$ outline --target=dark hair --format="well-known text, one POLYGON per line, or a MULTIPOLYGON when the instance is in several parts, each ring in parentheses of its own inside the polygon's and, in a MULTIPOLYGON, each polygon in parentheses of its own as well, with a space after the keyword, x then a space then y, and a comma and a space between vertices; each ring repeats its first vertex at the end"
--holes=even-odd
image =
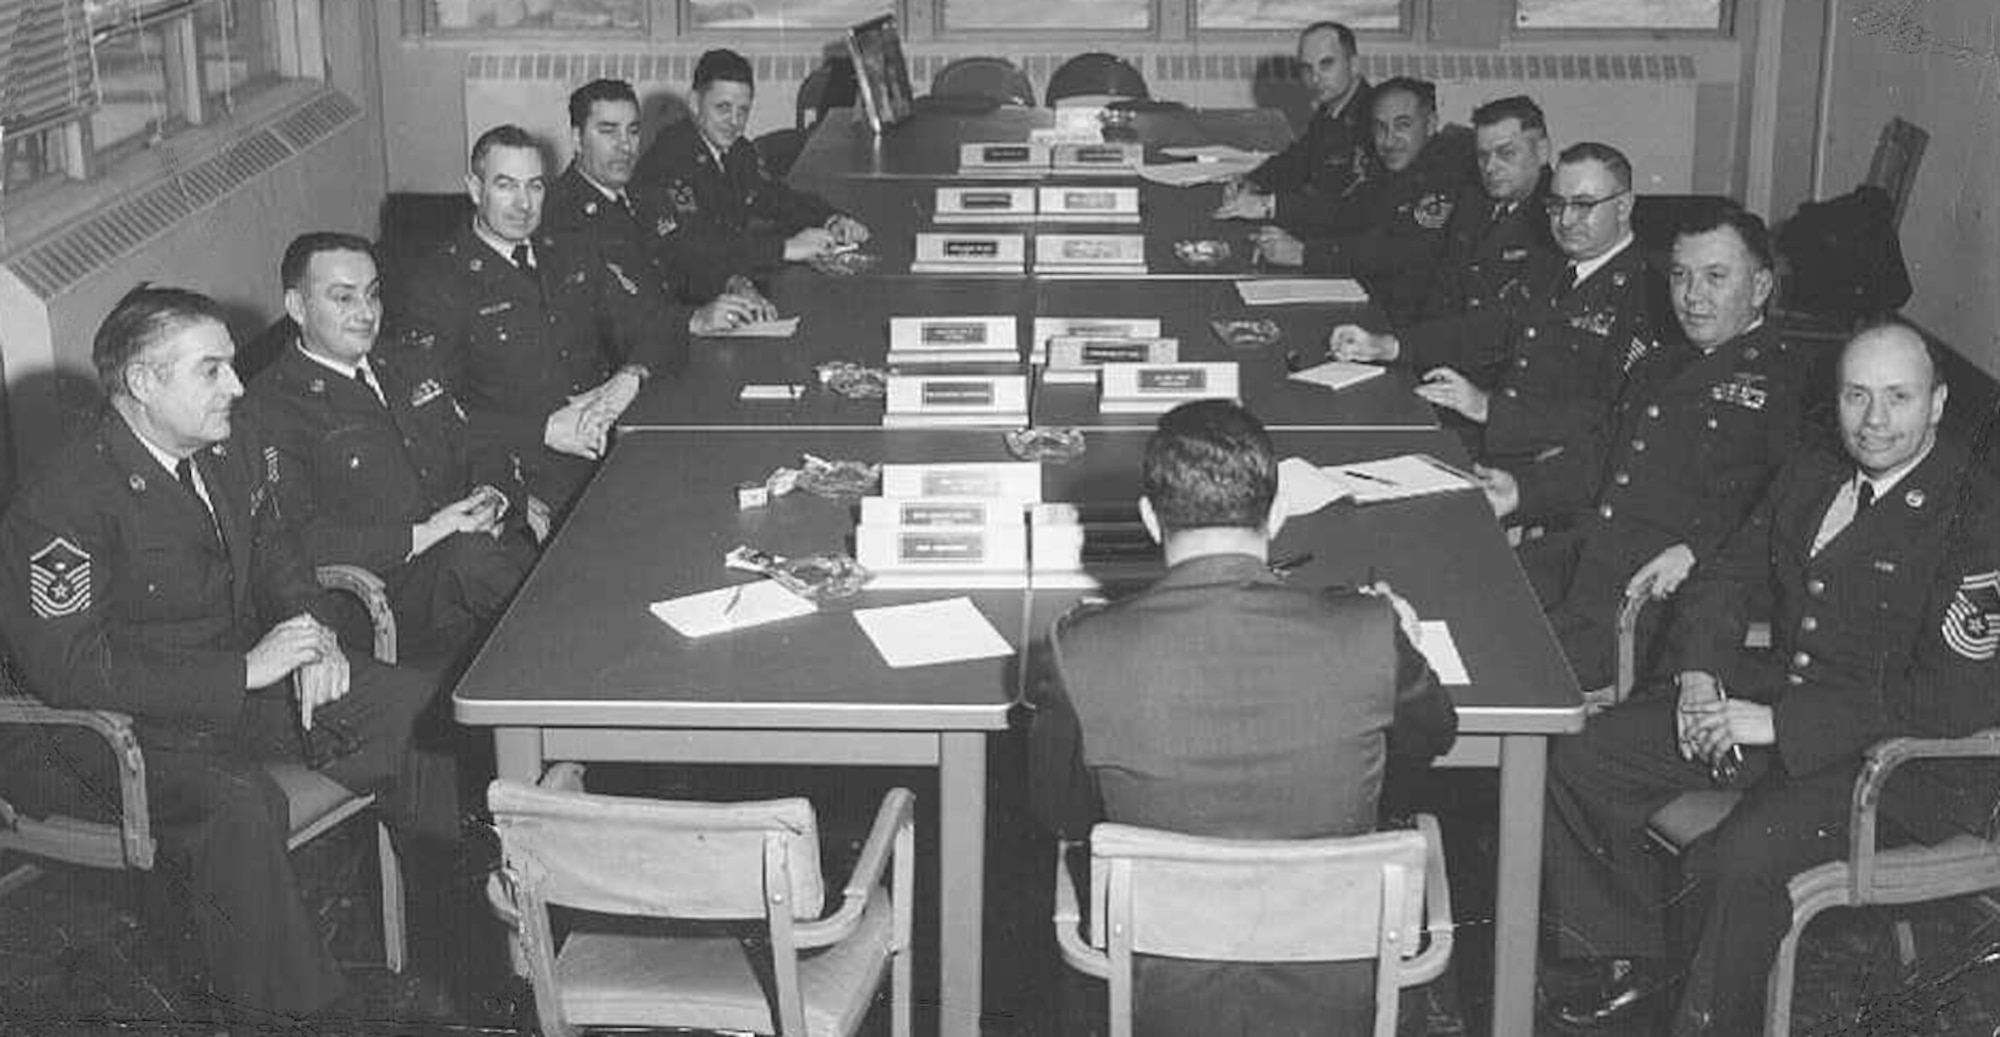
POLYGON ((1203 400, 1180 405, 1161 417, 1145 448, 1142 472, 1142 493, 1149 499, 1165 533, 1209 527, 1261 528, 1266 523, 1277 491, 1277 465, 1273 446, 1261 423, 1239 404, 1222 400, 1203 400))
POLYGON ((1384 96, 1394 93, 1407 93, 1416 99, 1426 114, 1434 114, 1436 110, 1436 89, 1434 84, 1429 81, 1407 76, 1395 76, 1375 86, 1370 97, 1371 110, 1373 104, 1380 101, 1384 96))
POLYGON ((750 62, 736 51, 728 49, 714 49, 704 52, 696 63, 691 87, 697 92, 703 91, 714 81, 740 82, 754 89, 753 71, 750 62))
POLYGON ((1675 234, 1675 240, 1725 229, 1733 230, 1759 267, 1766 270, 1774 270, 1775 255, 1769 231, 1762 218, 1725 199, 1709 205, 1697 206, 1684 213, 1675 234))
POLYGON ((501 124, 488 129, 476 139, 471 152, 469 166, 475 176, 482 175, 482 166, 486 157, 493 149, 501 147, 532 150, 541 155, 541 145, 528 131, 515 124, 501 124))
POLYGON ((1523 130, 1534 130, 1547 134, 1545 115, 1537 103, 1526 95, 1513 95, 1492 100, 1475 108, 1472 114, 1472 123, 1476 128, 1496 125, 1510 119, 1517 120, 1523 130))
POLYGON ((303 289, 311 259, 318 254, 334 252, 356 252, 366 255, 379 266, 379 260, 372 243, 364 237, 348 233, 320 231, 303 234, 293 239, 284 252, 280 266, 281 285, 285 290, 303 289))
POLYGON ((155 344, 187 326, 206 322, 227 325, 221 306, 206 295, 180 288, 157 287, 143 282, 121 297, 100 325, 92 344, 92 360, 104 392, 112 396, 130 396, 125 370, 155 344))
POLYGON ((1558 155, 1558 165, 1570 165, 1585 162, 1596 162, 1605 166, 1620 190, 1630 190, 1632 186, 1632 171, 1630 163, 1624 153, 1612 146, 1597 142, 1580 142, 1567 147, 1558 155))
POLYGON ((1299 38, 1301 42, 1318 33, 1330 31, 1335 34, 1345 53, 1350 57, 1354 56, 1358 50, 1356 37, 1352 29, 1340 22, 1329 20, 1322 20, 1311 23, 1301 31, 1299 38))
POLYGON ((598 103, 623 101, 632 103, 636 110, 639 106, 639 99, 631 84, 623 80, 601 78, 590 81, 570 94, 568 102, 569 121, 572 127, 580 130, 584 128, 594 105, 598 103))

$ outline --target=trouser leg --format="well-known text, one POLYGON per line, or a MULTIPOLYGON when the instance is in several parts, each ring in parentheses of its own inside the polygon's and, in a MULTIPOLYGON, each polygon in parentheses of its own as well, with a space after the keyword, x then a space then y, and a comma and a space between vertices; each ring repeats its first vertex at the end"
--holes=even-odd
POLYGON ((450 655, 471 641, 504 607, 533 561, 532 551, 520 536, 510 535, 498 538, 484 534, 456 533, 446 537, 419 556, 385 574, 385 582, 405 653, 450 655))

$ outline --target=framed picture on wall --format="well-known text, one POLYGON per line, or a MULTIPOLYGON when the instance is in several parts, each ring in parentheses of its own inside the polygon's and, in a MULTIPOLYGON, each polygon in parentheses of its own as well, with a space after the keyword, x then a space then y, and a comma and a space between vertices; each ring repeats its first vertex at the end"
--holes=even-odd
POLYGON ((885 15, 850 27, 847 44, 855 66, 864 114, 873 132, 880 134, 887 128, 908 118, 913 111, 913 93, 895 16, 885 15))

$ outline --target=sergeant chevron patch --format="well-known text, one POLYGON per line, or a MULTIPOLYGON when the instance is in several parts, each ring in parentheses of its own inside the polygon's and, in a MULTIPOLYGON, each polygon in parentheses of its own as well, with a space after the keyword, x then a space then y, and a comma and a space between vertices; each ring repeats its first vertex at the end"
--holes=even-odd
POLYGON ((58 536, 29 558, 29 590, 31 607, 38 618, 55 619, 77 614, 89 608, 91 600, 91 556, 65 538, 58 536))
POLYGON ((1970 660, 1981 661, 1993 659, 2000 648, 2000 570, 1964 576, 1945 614, 1941 629, 1942 637, 1954 651, 1970 660))

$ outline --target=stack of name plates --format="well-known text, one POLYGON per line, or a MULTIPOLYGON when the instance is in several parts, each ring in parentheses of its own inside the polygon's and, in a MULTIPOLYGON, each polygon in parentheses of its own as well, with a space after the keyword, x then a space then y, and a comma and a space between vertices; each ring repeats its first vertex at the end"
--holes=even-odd
POLYGON ((1025 237, 1019 234, 961 233, 927 233, 917 233, 915 256, 910 269, 917 273, 1022 273, 1025 266, 1025 237))
POLYGON ((1162 322, 1156 318, 1064 317, 1038 317, 1034 318, 1032 328, 1033 363, 1044 366, 1047 362, 1049 340, 1059 336, 1070 336, 1094 338, 1158 338, 1162 332, 1162 322))
POLYGON ((1142 276, 1147 272, 1144 236, 1140 234, 1094 234, 1044 233, 1036 237, 1035 268, 1038 274, 1093 274, 1111 276, 1142 276))
POLYGON ((1054 146, 1051 157, 1051 166, 1055 173, 1074 175, 1135 175, 1143 160, 1143 145, 1131 142, 1111 143, 1059 143, 1054 146))
POLYGON ((1042 142, 961 143, 959 154, 959 172, 985 175, 1010 174, 1033 176, 1047 174, 1051 164, 1051 145, 1042 142))
POLYGON ((1096 589, 1108 583, 1138 583, 1156 578, 1164 568, 1163 555, 1142 524, 1136 507, 1131 501, 1095 503, 1041 503, 1028 506, 1032 584, 1037 589, 1096 589))
POLYGON ((1011 315, 990 316, 944 316, 896 317, 890 319, 890 343, 886 361, 893 367, 930 364, 991 363, 1010 364, 1019 361, 1015 318, 1011 315))
POLYGON ((939 224, 1020 222, 1034 219, 1036 212, 1036 194, 1032 187, 983 186, 979 187, 937 187, 934 220, 939 224))
POLYGON ((1183 403, 1204 399, 1237 400, 1239 391, 1239 369, 1236 361, 1197 363, 1116 363, 1103 365, 1100 413, 1127 413, 1148 414, 1163 413, 1183 403))
POLYGON ((1138 188, 1126 186, 1045 186, 1038 189, 1039 218, 1045 222, 1136 223, 1140 220, 1138 188))
POLYGON ((944 373, 891 372, 887 378, 884 427, 940 427, 973 426, 1019 427, 1028 424, 1027 375, 1017 365, 991 369, 944 373))
POLYGON ((1016 588, 1028 586, 1029 560, 1025 509, 1041 499, 1041 466, 1034 462, 889 464, 882 468, 882 496, 863 499, 855 538, 857 562, 871 572, 870 589, 927 588, 1016 588))
POLYGON ((1048 339, 1046 365, 1041 378, 1047 384, 1095 384, 1100 370, 1105 364, 1172 364, 1178 360, 1178 338, 1148 338, 1106 337, 1060 335, 1048 339))

